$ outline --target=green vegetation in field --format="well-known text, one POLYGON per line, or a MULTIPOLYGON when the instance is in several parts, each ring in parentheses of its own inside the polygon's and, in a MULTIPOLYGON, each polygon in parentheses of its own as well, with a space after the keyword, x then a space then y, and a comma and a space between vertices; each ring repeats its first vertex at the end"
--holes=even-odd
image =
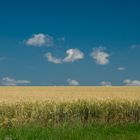
POLYGON ((16 128, 5 128, 7 129, 1 128, 0 131, 0 140, 139 140, 140 138, 140 124, 119 124, 115 125, 95 124, 94 125, 88 124, 84 126, 82 124, 76 125, 76 124, 72 126, 70 125, 64 125, 64 124, 58 127, 44 127, 33 125, 28 125, 16 128))
POLYGON ((0 103, 0 140, 94 140, 136 140, 140 139, 140 100, 119 100, 121 101, 115 100, 81 101, 80 100, 73 102, 61 102, 57 103, 51 102, 45 101, 47 102, 30 102, 4 103, 0 103))

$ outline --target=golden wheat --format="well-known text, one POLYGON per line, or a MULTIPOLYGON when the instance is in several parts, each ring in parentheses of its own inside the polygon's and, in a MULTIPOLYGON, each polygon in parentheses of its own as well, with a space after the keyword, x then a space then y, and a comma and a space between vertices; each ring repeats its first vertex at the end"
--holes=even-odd
POLYGON ((114 100, 94 101, 82 101, 78 100, 80 101, 70 102, 62 102, 58 103, 50 102, 20 102, 12 104, 6 104, 4 103, 0 105, 0 126, 3 127, 15 127, 17 126, 31 123, 32 124, 38 124, 44 126, 54 125, 58 125, 64 123, 68 123, 72 124, 79 123, 85 123, 83 124, 90 123, 129 123, 127 122, 135 123, 139 123, 140 121, 140 101, 131 101, 124 100, 118 101, 114 100))
POLYGON ((78 123, 120 123, 133 122, 140 123, 140 87, 0 87, 0 97, 1 101, 0 106, 0 127, 11 127, 30 123, 37 124, 44 126, 61 124, 66 122, 71 124, 78 123))
POLYGON ((0 87, 0 101, 16 102, 21 100, 26 101, 44 101, 46 100, 58 102, 61 101, 66 101, 81 100, 85 100, 108 99, 126 99, 131 100, 140 99, 140 87, 97 87, 87 87, 89 86, 81 87, 41 87, 37 86, 35 87, 0 87))

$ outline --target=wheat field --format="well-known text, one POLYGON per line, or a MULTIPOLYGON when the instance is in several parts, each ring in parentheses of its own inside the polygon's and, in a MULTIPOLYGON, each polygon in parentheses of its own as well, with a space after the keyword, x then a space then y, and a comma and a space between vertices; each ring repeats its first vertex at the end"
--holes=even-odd
POLYGON ((46 100, 58 102, 63 101, 67 101, 84 100, 95 100, 100 99, 98 100, 111 99, 115 99, 121 100, 119 99, 136 100, 134 99, 139 100, 140 98, 140 87, 137 86, 137 87, 120 86, 116 87, 110 86, 112 87, 92 87, 88 86, 78 87, 70 87, 72 86, 64 87, 65 86, 60 87, 50 86, 52 87, 47 86, 45 87, 35 86, 37 87, 25 86, 20 86, 22 87, 16 86, 10 87, 4 86, 6 87, 0 87, 0 100, 1 102, 6 101, 10 102, 25 101, 44 101, 46 100))
POLYGON ((65 123, 75 124, 76 123, 95 123, 93 122, 100 123, 140 123, 140 87, 0 87, 0 127, 15 127, 21 125, 25 125, 29 123, 38 124, 42 126, 55 125, 65 123))

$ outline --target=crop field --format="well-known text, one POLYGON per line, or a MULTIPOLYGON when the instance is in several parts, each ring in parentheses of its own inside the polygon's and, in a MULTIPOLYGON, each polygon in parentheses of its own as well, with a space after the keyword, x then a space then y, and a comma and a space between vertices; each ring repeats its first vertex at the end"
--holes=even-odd
POLYGON ((3 102, 3 101, 14 102, 22 100, 23 101, 46 101, 46 100, 58 102, 69 101, 83 100, 95 100, 100 99, 98 100, 113 99, 118 100, 122 99, 126 99, 130 101, 136 99, 136 100, 140 99, 140 87, 130 87, 126 86, 114 87, 93 87, 87 86, 83 87, 69 87, 71 86, 65 87, 42 87, 38 86, 34 87, 23 86, 19 87, 20 86, 14 87, 10 87, 4 86, 6 87, 0 87, 0 101, 3 102))
POLYGON ((124 139, 140 139, 140 101, 140 87, 0 87, 0 140, 24 140, 37 140, 56 139, 75 140, 81 139, 85 140, 100 139, 120 139, 121 136, 124 139))

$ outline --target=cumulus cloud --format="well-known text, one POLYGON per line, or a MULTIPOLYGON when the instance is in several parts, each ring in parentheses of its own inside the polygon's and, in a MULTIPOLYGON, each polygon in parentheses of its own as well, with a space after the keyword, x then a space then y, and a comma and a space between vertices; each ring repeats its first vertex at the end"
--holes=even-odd
POLYGON ((140 86, 140 81, 138 80, 133 80, 127 79, 122 82, 127 86, 140 86))
POLYGON ((44 33, 38 33, 40 34, 35 34, 30 38, 26 41, 26 44, 30 46, 40 47, 45 46, 46 46, 50 47, 54 45, 53 39, 54 38, 48 35, 42 34, 44 33))
POLYGON ((93 59, 94 59, 97 64, 101 65, 105 65, 109 63, 109 61, 110 53, 109 55, 106 51, 105 53, 105 48, 100 47, 98 48, 93 48, 93 52, 90 54, 93 59))
POLYGON ((61 58, 57 58, 53 56, 52 55, 50 52, 46 53, 45 56, 49 62, 55 63, 55 64, 70 63, 77 61, 84 58, 84 53, 82 52, 78 49, 70 49, 66 51, 66 57, 62 59, 61 58))
POLYGON ((68 85, 73 86, 79 86, 80 85, 78 81, 77 80, 67 79, 68 85))
POLYGON ((99 84, 102 86, 112 86, 111 82, 107 81, 103 81, 99 84))
POLYGON ((127 69, 124 67, 118 67, 117 70, 119 71, 123 71, 127 69))
POLYGON ((62 59, 58 58, 57 58, 53 56, 51 56, 53 55, 49 52, 45 54, 45 56, 49 62, 51 62, 55 64, 61 64, 62 63, 62 59))
POLYGON ((13 78, 8 77, 4 77, 3 79, 2 77, 1 84, 1 85, 8 86, 12 86, 21 85, 24 84, 22 85, 26 84, 30 84, 31 82, 27 80, 16 80, 13 78))
POLYGON ((79 49, 75 48, 77 49, 70 49, 66 51, 66 55, 67 55, 63 60, 63 62, 67 62, 65 63, 77 61, 84 58, 84 56, 83 51, 82 53, 79 49))

